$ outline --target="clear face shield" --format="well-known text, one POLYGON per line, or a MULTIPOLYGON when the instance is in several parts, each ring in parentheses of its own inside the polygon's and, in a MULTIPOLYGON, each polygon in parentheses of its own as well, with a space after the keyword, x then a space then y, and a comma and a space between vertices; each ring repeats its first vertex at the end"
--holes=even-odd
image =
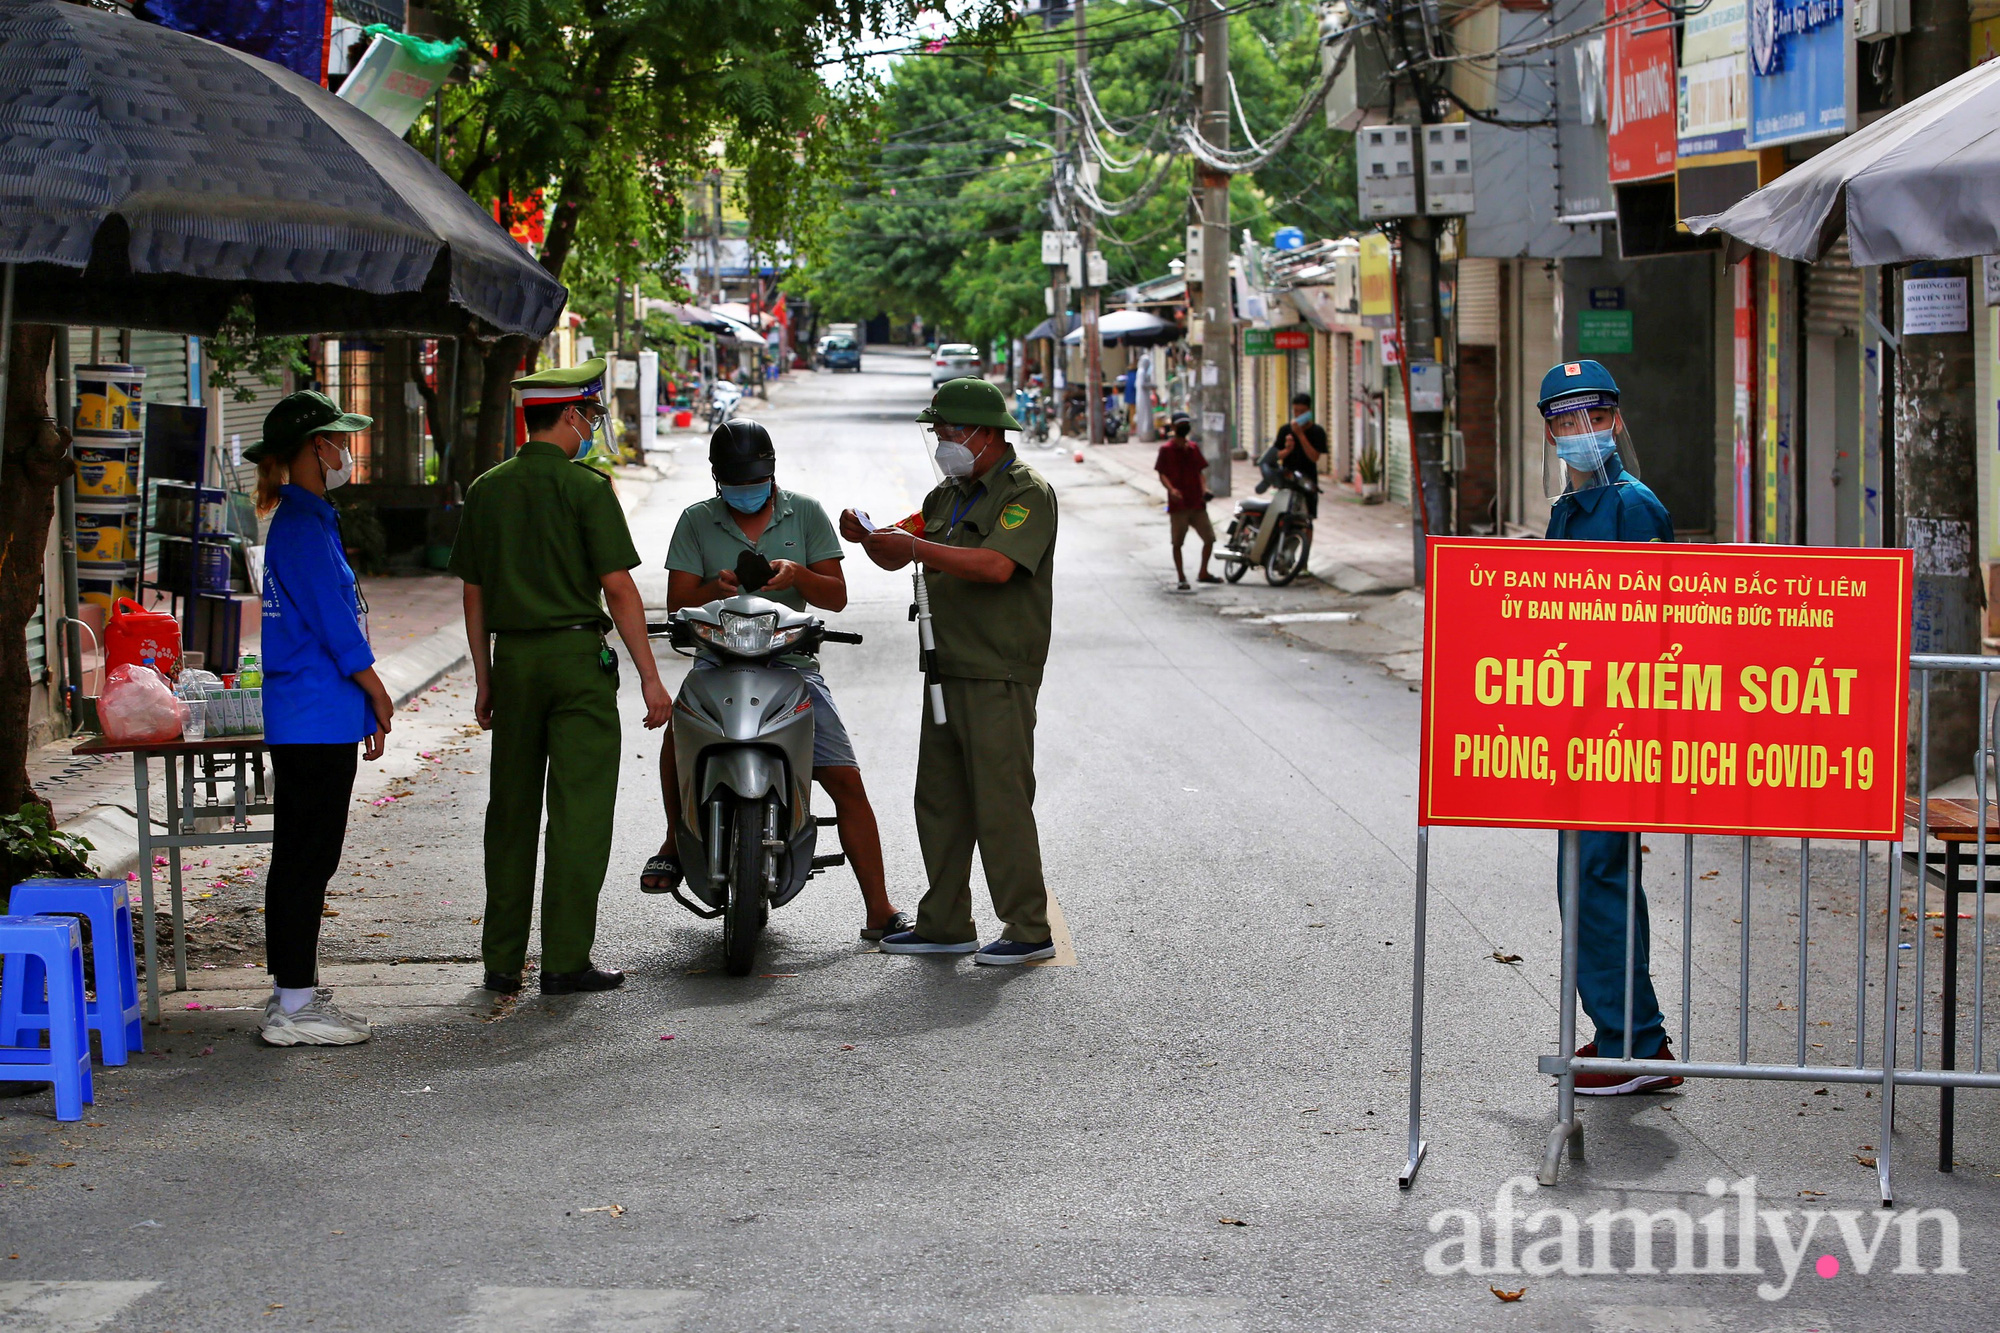
POLYGON ((1543 472, 1545 493, 1552 502, 1565 494, 1611 485, 1622 477, 1640 479, 1639 460, 1615 400, 1608 395, 1585 393, 1555 403, 1545 417, 1543 472))
POLYGON ((962 486, 971 485, 976 471, 976 455, 983 427, 938 422, 920 424, 920 431, 926 455, 930 461, 933 472, 940 482, 948 480, 962 486))

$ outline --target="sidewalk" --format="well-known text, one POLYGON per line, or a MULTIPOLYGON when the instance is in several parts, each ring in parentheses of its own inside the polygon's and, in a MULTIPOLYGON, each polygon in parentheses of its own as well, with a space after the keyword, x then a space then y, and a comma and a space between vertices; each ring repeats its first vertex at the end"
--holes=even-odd
MULTIPOLYGON (((1394 593, 1413 586, 1413 552, 1409 510, 1392 504, 1366 505, 1346 489, 1329 487, 1322 492, 1310 565, 1310 573, 1328 585, 1348 594, 1368 595, 1394 593)), ((1160 444, 1135 442, 1092 446, 1065 437, 1061 447, 1070 453, 1081 449, 1087 459, 1099 462, 1107 471, 1162 504, 1166 497, 1152 466, 1160 444)), ((1235 460, 1231 471, 1232 497, 1211 502, 1210 515, 1220 537, 1237 498, 1253 495, 1260 476, 1252 461, 1235 460)))

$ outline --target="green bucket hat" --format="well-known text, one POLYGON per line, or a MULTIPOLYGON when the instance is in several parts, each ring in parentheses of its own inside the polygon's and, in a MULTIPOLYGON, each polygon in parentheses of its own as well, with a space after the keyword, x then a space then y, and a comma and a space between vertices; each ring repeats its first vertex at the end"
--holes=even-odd
POLYGON ((265 418, 261 440, 243 451, 243 458, 254 463, 268 456, 287 463, 311 435, 349 433, 369 428, 373 417, 360 414, 346 413, 325 394, 307 390, 290 394, 273 407, 265 418))
POLYGON ((988 426, 1017 431, 1025 428, 1011 414, 1001 390, 986 380, 974 377, 963 377, 945 382, 936 389, 930 406, 915 418, 921 424, 942 423, 973 426, 988 426))

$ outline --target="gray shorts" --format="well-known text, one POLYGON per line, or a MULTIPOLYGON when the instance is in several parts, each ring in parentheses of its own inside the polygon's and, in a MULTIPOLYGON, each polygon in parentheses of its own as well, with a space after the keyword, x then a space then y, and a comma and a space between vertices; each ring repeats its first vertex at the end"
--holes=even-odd
MULTIPOLYGON (((813 747, 813 764, 815 769, 831 767, 859 767, 850 739, 822 675, 815 671, 800 669, 800 674, 814 710, 815 733, 813 747)), ((715 669, 713 662, 697 658, 691 669, 698 670, 715 669)))

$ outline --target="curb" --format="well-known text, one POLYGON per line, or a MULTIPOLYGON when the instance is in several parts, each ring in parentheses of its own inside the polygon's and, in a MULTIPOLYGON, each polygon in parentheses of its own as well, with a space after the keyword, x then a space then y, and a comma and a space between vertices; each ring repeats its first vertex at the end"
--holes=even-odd
MULTIPOLYGON (((398 709, 470 659, 462 625, 451 625, 375 663, 377 672, 398 709)), ((137 815, 120 805, 98 805, 60 824, 61 831, 88 837, 95 849, 89 857, 95 874, 111 878, 121 877, 138 869, 137 815)))

